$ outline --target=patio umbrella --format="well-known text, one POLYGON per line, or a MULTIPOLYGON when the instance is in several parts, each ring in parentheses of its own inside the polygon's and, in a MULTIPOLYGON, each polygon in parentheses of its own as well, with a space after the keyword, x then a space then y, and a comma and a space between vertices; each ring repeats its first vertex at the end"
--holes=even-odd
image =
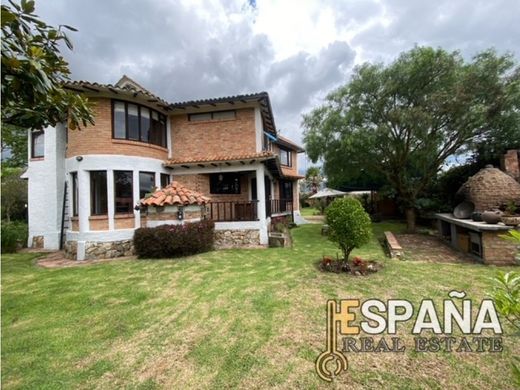
POLYGON ((327 188, 324 189, 319 191, 315 194, 309 197, 309 199, 315 199, 332 197, 336 197, 346 195, 346 193, 341 191, 336 190, 327 188))

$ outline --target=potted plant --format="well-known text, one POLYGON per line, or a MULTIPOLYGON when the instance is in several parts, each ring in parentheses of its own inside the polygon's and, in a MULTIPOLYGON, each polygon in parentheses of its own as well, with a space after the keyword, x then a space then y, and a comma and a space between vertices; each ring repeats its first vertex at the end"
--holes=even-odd
POLYGON ((510 226, 515 226, 520 225, 520 216, 517 212, 517 208, 516 204, 512 201, 510 201, 506 207, 501 219, 504 224, 510 226))

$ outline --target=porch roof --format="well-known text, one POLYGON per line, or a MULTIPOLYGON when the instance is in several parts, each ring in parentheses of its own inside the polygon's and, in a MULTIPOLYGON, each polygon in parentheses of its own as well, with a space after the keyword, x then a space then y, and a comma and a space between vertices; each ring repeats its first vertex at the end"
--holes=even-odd
POLYGON ((262 152, 227 155, 210 155, 202 157, 187 158, 181 159, 170 159, 165 161, 164 166, 173 168, 176 167, 182 167, 197 166, 202 168, 206 166, 215 166, 219 163, 224 163, 229 166, 233 162, 239 162, 243 164, 247 163, 251 164, 257 161, 264 161, 270 159, 275 159, 276 157, 273 152, 267 151, 262 152))
POLYGON ((179 183, 175 181, 165 187, 156 189, 152 194, 140 200, 141 205, 146 206, 184 205, 202 205, 209 202, 210 198, 205 196, 198 192, 189 189, 179 184, 179 183))

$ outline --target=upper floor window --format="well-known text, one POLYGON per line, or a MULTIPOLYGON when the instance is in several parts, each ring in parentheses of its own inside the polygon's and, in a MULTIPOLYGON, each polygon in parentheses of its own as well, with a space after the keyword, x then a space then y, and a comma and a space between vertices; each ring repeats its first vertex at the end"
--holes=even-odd
POLYGON ((189 114, 188 117, 189 121, 195 122, 200 121, 221 120, 236 119, 236 110, 228 110, 226 111, 219 111, 203 113, 189 114))
POLYGON ((292 153, 290 150, 284 149, 280 147, 280 157, 281 165, 292 167, 292 153))
POLYGON ((40 131, 35 131, 31 133, 31 158, 35 158, 44 157, 44 131, 42 130, 38 130, 40 131))
POLYGON ((113 138, 118 139, 124 139, 138 141, 152 144, 164 147, 167 147, 167 136, 166 117, 158 112, 147 107, 122 101, 113 100, 112 108, 113 114, 113 138))

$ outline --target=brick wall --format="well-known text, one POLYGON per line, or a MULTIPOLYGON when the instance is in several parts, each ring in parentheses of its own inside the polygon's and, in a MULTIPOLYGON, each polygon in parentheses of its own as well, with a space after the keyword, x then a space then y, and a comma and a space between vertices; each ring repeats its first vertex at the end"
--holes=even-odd
POLYGON ((509 150, 501 157, 501 169, 508 174, 518 181, 520 181, 520 167, 519 150, 509 150))
POLYGON ((483 255, 484 263, 489 264, 502 265, 515 264, 515 257, 518 251, 517 246, 513 243, 499 237, 497 232, 483 232, 482 235, 483 255))
POLYGON ((98 217, 99 216, 89 217, 90 230, 100 231, 103 230, 108 230, 108 216, 104 216, 98 217))
POLYGON ((113 154, 133 156, 147 157, 166 160, 168 156, 168 152, 166 148, 135 141, 119 140, 112 139, 112 117, 111 100, 107 98, 100 98, 96 99, 92 98, 91 100, 94 104, 95 125, 86 127, 79 130, 68 130, 68 137, 67 158, 80 155, 97 154, 113 154))
POLYGON ((218 120, 195 122, 188 121, 188 114, 171 116, 171 120, 173 151, 173 158, 178 159, 204 157, 211 155, 228 155, 250 153, 256 153, 256 139, 255 130, 254 109, 249 108, 236 110, 236 119, 226 120, 218 120))

